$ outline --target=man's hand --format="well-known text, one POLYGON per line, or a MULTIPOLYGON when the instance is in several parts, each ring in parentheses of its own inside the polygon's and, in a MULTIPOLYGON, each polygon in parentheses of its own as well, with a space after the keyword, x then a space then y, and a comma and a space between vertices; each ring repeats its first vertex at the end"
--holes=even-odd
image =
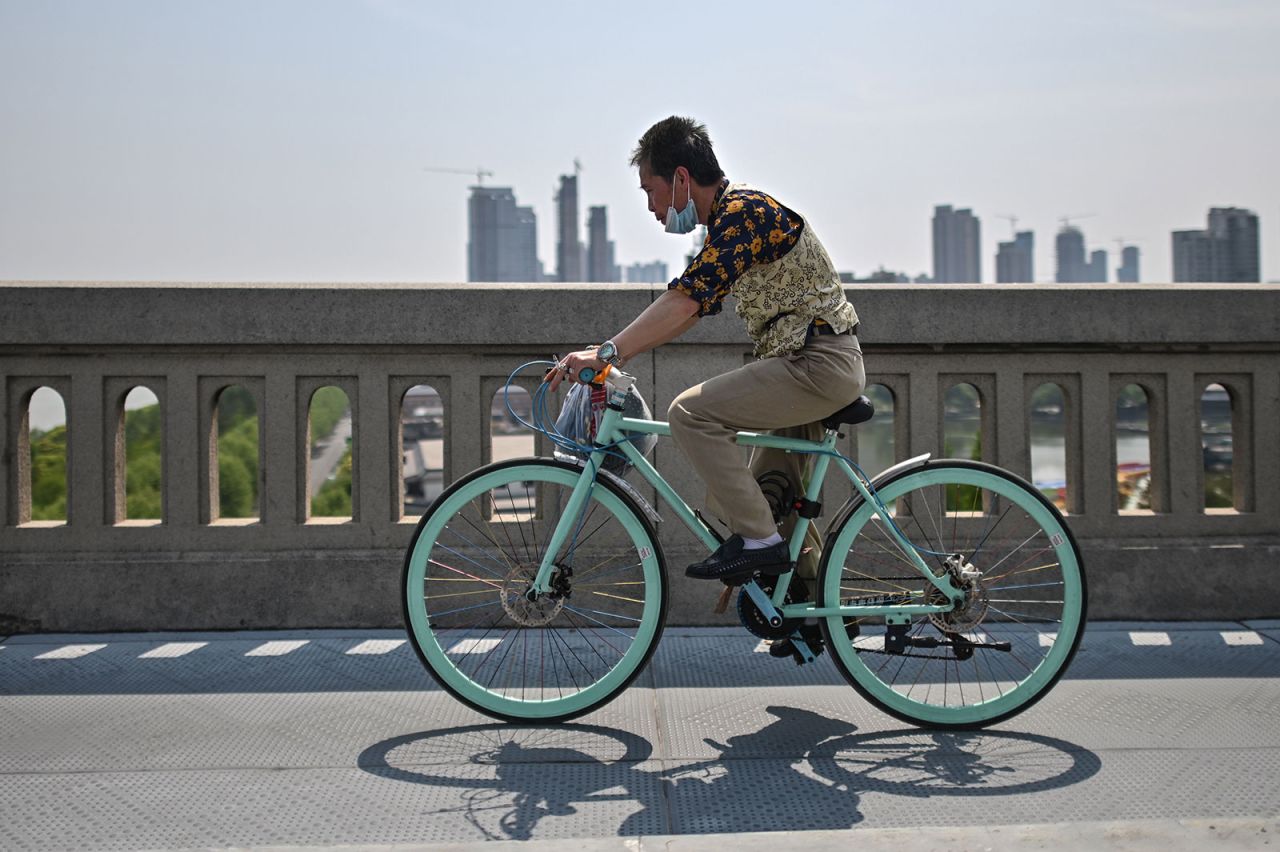
POLYGON ((561 382, 567 379, 574 382, 578 382, 578 375, 583 368, 588 367, 597 372, 604 370, 605 363, 595 356, 596 345, 583 350, 572 352, 562 358, 556 365, 543 379, 550 384, 549 389, 553 392, 557 390, 561 382))

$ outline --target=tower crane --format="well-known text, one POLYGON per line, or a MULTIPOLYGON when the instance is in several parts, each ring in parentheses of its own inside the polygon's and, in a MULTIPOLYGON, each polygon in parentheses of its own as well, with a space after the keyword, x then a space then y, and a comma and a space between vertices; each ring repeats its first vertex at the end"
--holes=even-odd
POLYGON ((1092 217, 1098 215, 1093 213, 1086 213, 1084 214, 1075 214, 1058 217, 1063 229, 1065 229, 1071 225, 1071 220, 1075 220, 1092 217))
POLYGON ((463 169, 444 167, 424 167, 423 170, 428 172, 447 173, 470 175, 475 175, 477 181, 477 185, 483 186, 483 178, 495 176, 493 172, 479 167, 475 169, 463 169))
POLYGON ((1010 214, 997 214, 998 218, 1004 218, 1010 221, 1012 231, 1015 238, 1017 234, 1017 222, 1019 218, 1018 216, 1010 214))

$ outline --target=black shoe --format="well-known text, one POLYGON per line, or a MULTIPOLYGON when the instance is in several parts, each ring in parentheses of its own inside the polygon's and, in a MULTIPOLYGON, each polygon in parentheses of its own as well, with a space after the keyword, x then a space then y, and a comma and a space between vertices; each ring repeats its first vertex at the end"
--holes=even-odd
MULTIPOLYGON (((792 657, 798 666, 808 661, 790 637, 789 637, 773 641, 769 648, 770 655, 775 658, 792 657)), ((815 658, 823 653, 825 643, 822 637, 821 629, 818 625, 802 624, 799 629, 800 638, 809 649, 815 658)))
POLYGON ((731 584, 744 583, 757 573, 776 575, 787 573, 792 567, 789 557, 789 547, 785 540, 772 546, 745 551, 742 536, 734 534, 706 559, 688 566, 685 572, 686 576, 699 579, 720 580, 731 584))

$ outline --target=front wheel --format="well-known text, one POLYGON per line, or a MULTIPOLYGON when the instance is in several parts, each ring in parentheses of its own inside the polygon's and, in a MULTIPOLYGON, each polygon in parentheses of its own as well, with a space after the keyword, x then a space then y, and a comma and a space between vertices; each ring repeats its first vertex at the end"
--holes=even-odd
MULTIPOLYGON (((1086 583, 1080 552, 1059 511, 1033 486, 1005 470, 979 462, 941 460, 908 470, 877 486, 880 499, 907 540, 936 575, 949 574, 966 598, 949 611, 896 618, 832 616, 823 620, 826 639, 844 676, 863 696, 893 716, 920 726, 940 728, 979 728, 1009 718, 1039 700, 1056 683, 1076 652, 1086 617, 1086 583)), ((819 583, 821 605, 941 604, 947 599, 919 574, 871 503, 864 502, 833 525, 826 542, 819 583)))
POLYGON ((407 631, 422 662, 443 688, 479 712, 510 721, 558 721, 581 715, 607 702, 627 686, 645 665, 661 632, 666 610, 665 566, 651 524, 629 495, 606 477, 598 478, 584 507, 555 559, 550 593, 530 597, 529 588, 570 495, 584 468, 546 458, 495 463, 472 472, 445 491, 418 523, 404 562, 403 602, 407 631))

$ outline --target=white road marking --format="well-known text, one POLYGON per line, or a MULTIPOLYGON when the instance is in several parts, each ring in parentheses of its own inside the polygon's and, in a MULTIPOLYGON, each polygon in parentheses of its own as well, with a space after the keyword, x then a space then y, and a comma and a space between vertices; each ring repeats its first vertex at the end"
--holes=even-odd
POLYGON ((407 641, 403 639, 371 639, 363 642, 346 651, 346 655, 379 655, 388 653, 398 648, 407 641))
POLYGON ((1138 646, 1171 646, 1171 640, 1167 632, 1154 631, 1144 632, 1135 631, 1129 633, 1130 639, 1133 645, 1138 646))
POLYGON ((770 646, 769 640, 761 639, 756 645, 753 650, 754 653, 768 653, 770 646))
POLYGON ((36 656, 35 659, 73 659, 85 656, 106 647, 106 644, 81 644, 77 645, 68 645, 36 656))
POLYGON ((170 658, 182 657, 208 645, 208 642, 170 642, 139 655, 139 659, 170 658))
POLYGON ((487 639, 463 639, 453 645, 446 653, 453 654, 462 654, 485 653, 490 651, 495 648, 501 643, 501 639, 495 638, 487 639))
POLYGON ((1038 634, 1039 647, 1051 647, 1057 639, 1057 632, 1043 632, 1038 634))
POLYGON ((1253 631, 1222 631, 1220 635, 1227 645, 1232 646, 1260 645, 1264 644, 1263 638, 1257 633, 1253 631))
POLYGON ((244 656, 280 656, 288 654, 308 644, 310 640, 279 640, 267 642, 247 652, 244 656))

